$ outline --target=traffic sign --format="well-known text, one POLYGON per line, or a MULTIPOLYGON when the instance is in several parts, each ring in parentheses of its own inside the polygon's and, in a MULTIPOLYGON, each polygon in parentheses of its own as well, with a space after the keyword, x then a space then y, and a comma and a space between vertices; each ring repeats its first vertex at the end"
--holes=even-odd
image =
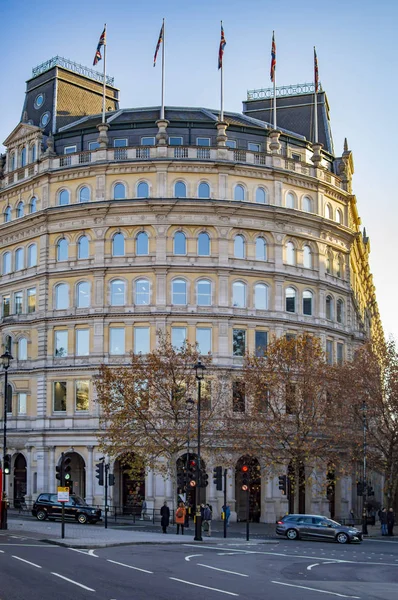
POLYGON ((61 502, 69 502, 69 487, 58 487, 57 489, 58 501, 61 502))

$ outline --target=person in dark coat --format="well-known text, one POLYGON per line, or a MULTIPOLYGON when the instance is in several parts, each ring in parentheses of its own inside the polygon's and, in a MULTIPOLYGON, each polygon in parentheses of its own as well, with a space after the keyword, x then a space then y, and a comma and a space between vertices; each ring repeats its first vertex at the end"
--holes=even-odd
POLYGON ((164 504, 160 510, 161 518, 161 523, 162 531, 163 533, 167 533, 167 527, 169 526, 170 520, 170 510, 168 506, 166 501, 164 501, 164 504))
POLYGON ((387 509, 383 507, 380 517, 381 529, 381 533, 383 536, 388 535, 387 528, 387 509))
POLYGON ((393 530, 395 522, 395 515, 392 508, 389 508, 387 515, 387 524, 388 534, 389 536, 393 536, 393 530))
POLYGON ((349 521, 349 525, 354 526, 355 524, 355 514, 353 510, 353 509, 350 510, 349 521))

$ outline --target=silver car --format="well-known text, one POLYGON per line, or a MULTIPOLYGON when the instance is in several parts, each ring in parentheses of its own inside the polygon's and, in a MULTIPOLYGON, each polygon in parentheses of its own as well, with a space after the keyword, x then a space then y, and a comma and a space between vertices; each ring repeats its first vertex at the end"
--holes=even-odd
POLYGON ((290 514, 285 516, 277 522, 276 529, 276 534, 285 536, 290 540, 294 540, 302 538, 336 541, 342 544, 353 542, 362 542, 362 532, 354 526, 345 526, 324 516, 301 514, 290 514))

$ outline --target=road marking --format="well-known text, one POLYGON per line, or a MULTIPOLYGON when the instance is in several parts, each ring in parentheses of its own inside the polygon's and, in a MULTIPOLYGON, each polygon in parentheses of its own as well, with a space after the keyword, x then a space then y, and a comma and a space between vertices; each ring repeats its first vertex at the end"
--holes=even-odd
POLYGON ((248 575, 219 568, 218 568, 208 565, 197 563, 197 566, 205 567, 211 569, 219 571, 226 573, 232 574, 245 577, 248 577, 248 575))
POLYGON ((18 560, 31 565, 37 568, 42 568, 41 566, 24 559, 14 555, 12 555, 12 557, 18 560))
POLYGON ((314 563, 314 564, 307 566, 307 570, 309 570, 310 571, 313 567, 318 566, 319 566, 319 563, 314 563))
POLYGON ((95 590, 77 582, 55 572, 52 572, 50 573, 62 579, 78 586, 88 591, 95 592, 95 590))
POLYGON ((323 593, 345 598, 360 599, 360 597, 341 594, 339 593, 328 591, 315 588, 297 585, 290 584, 282 582, 276 581, 271 581, 271 583, 297 588, 323 593))
POLYGON ((148 570, 136 567, 126 564, 108 559, 107 560, 108 562, 119 565, 125 567, 135 570, 150 574, 153 574, 153 572, 148 570))
POLYGON ((189 562, 191 558, 196 557, 203 556, 203 554, 193 554, 195 555, 190 555, 185 557, 185 560, 189 562))
POLYGON ((88 555, 95 557, 98 557, 98 555, 96 555, 94 549, 90 549, 88 552, 88 555))
POLYGON ((207 586, 202 585, 184 580, 172 577, 169 577, 169 579, 183 583, 197 587, 204 589, 205 589, 222 593, 233 596, 238 596, 238 594, 231 592, 207 586))
POLYGON ((0 553, 4 553, 4 551, 2 550, 0 550, 0 553))
POLYGON ((33 547, 48 548, 52 548, 54 549, 58 547, 56 545, 48 544, 20 544, 12 543, 0 543, 0 546, 5 546, 24 547, 33 547))

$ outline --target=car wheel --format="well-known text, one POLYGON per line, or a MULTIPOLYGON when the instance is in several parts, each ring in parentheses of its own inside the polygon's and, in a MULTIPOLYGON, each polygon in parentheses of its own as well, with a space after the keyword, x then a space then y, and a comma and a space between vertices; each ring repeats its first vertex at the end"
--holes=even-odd
POLYGON ((36 516, 36 517, 39 521, 43 521, 47 518, 47 514, 46 511, 42 510, 38 510, 36 516))
POLYGON ((86 515, 81 513, 81 514, 78 515, 77 519, 80 524, 86 524, 88 519, 86 515))
POLYGON ((340 532, 336 537, 337 542, 341 544, 345 544, 348 543, 349 539, 347 534, 343 532, 340 532))
POLYGON ((297 530, 293 529, 288 529, 286 533, 286 537, 290 540, 293 540, 298 539, 298 534, 297 530))

